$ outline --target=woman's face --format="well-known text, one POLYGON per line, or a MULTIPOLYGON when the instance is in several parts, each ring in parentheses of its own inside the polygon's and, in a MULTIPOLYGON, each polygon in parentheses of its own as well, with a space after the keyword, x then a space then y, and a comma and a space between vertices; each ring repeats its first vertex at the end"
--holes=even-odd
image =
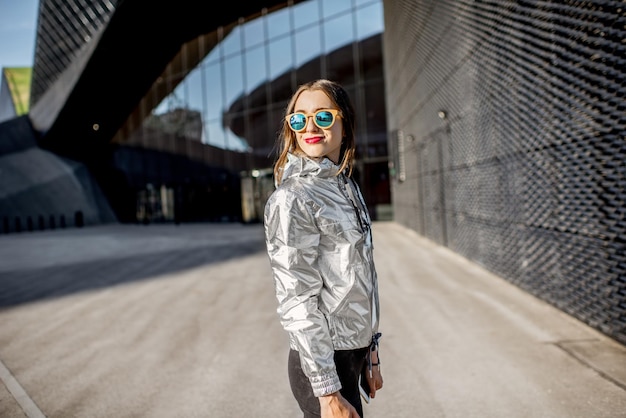
MULTIPOLYGON (((341 117, 337 116, 334 123, 330 129, 323 129, 317 126, 313 121, 313 115, 306 118, 306 126, 303 131, 295 133, 299 148, 308 156, 314 159, 318 159, 326 156, 337 165, 339 162, 340 152, 343 133, 343 125, 341 117)), ((321 109, 335 109, 330 99, 324 92, 317 90, 303 91, 299 96, 295 103, 294 112, 301 112, 307 114, 312 114, 321 109)))

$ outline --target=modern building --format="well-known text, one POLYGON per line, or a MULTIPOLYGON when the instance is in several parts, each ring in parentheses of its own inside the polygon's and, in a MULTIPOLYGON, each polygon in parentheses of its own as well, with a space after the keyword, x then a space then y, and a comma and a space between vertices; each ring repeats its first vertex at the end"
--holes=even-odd
POLYGON ((0 171, 12 173, 0 179, 0 212, 4 232, 106 222, 255 221, 272 184, 268 169, 273 161, 274 141, 286 101, 299 83, 323 76, 342 82, 351 93, 358 115, 358 177, 375 219, 393 219, 431 240, 454 251, 621 342, 626 344, 626 122, 625 9, 622 1, 546 2, 438 0, 348 0, 256 1, 222 4, 218 13, 202 2, 41 0, 29 114, 0 124, 0 171))
MULTIPOLYGON (((301 82, 323 76, 341 82, 350 92, 360 118, 358 130, 358 176, 375 219, 390 218, 390 201, 382 60, 383 13, 381 0, 358 1, 254 2, 224 8, 219 15, 208 13, 203 4, 186 0, 173 9, 171 3, 138 1, 78 3, 68 8, 65 1, 43 0, 40 9, 29 118, 37 134, 40 148, 84 165, 98 188, 88 187, 93 205, 65 208, 66 224, 78 214, 84 225, 115 220, 127 222, 258 221, 263 200, 258 185, 252 189, 256 205, 242 207, 242 184, 254 173, 267 172, 274 159, 273 146, 287 100, 301 82)), ((28 217, 49 219, 49 214, 29 213, 25 205, 4 212, 10 229, 28 229, 28 217)), ((77 201, 58 195, 59 200, 71 206, 77 201)), ((273 182, 266 177, 253 183, 273 182)), ((39 211, 51 205, 34 205, 39 211)), ((56 179, 63 173, 49 173, 56 179)))
POLYGON ((25 114, 29 112, 31 78, 32 68, 28 67, 11 67, 1 69, 0 90, 0 122, 2 122, 25 114))
POLYGON ((392 201, 395 221, 483 266, 525 290, 626 344, 626 64, 626 9, 623 1, 408 1, 384 1, 385 26, 383 48, 390 154, 393 162, 392 201))

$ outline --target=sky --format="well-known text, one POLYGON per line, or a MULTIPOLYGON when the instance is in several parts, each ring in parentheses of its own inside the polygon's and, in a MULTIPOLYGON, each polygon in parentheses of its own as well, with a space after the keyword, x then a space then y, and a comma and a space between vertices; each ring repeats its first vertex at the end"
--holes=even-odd
POLYGON ((39 0, 0 0, 0 68, 9 67, 32 67, 34 59, 34 53, 39 0))

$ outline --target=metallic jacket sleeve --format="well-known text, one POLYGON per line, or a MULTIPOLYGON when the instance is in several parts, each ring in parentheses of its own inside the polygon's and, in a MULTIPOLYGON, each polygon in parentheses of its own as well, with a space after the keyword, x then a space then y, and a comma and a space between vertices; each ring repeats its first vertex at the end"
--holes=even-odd
POLYGON ((314 215, 316 209, 314 204, 292 191, 277 189, 269 199, 265 209, 265 217, 264 221, 267 247, 274 278, 275 291, 278 302, 277 310, 283 327, 289 334, 291 343, 299 352, 303 370, 310 379, 315 397, 338 391, 341 387, 334 363, 334 350, 326 317, 319 309, 318 300, 323 283, 318 266, 318 245, 321 239, 314 215))

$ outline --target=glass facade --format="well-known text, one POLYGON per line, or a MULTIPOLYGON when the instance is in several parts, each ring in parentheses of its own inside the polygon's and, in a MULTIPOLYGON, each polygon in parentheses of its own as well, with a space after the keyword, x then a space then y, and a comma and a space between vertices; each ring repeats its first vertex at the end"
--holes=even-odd
MULTIPOLYGON (((232 194, 245 201, 241 186, 250 173, 267 172, 274 159, 274 147, 284 108, 293 91, 303 82, 322 77, 335 80, 343 84, 351 95, 357 114, 357 178, 360 182, 374 218, 383 218, 390 203, 382 55, 383 10, 382 0, 309 0, 270 12, 264 10, 255 18, 247 21, 243 19, 186 43, 142 102, 143 113, 140 126, 118 142, 125 146, 141 147, 176 155, 205 164, 213 170, 241 176, 241 181, 226 182, 235 185, 232 194)), ((157 199, 162 196, 175 196, 181 187, 174 173, 149 178, 134 182, 137 194, 145 201, 146 190, 166 190, 161 193, 150 193, 157 199)), ((225 213, 217 218, 229 219, 258 220, 259 213, 241 214, 241 204, 217 202, 214 189, 223 185, 201 186, 193 194, 204 194, 209 205, 237 208, 236 213, 225 213)), ((161 201, 158 207, 170 207, 170 220, 182 208, 161 201)), ((186 184, 193 183, 197 173, 185 173, 186 184)), ((137 214, 148 213, 139 206, 137 214)))

